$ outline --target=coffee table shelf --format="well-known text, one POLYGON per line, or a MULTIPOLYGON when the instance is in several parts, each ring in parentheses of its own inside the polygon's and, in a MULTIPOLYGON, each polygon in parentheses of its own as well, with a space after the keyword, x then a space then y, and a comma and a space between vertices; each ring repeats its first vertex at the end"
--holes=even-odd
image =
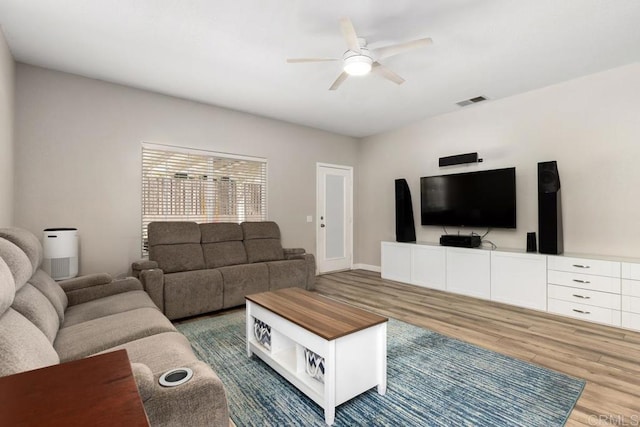
POLYGON ((335 421, 335 407, 376 386, 380 394, 386 393, 386 325, 387 319, 298 289, 287 289, 248 296, 246 304, 247 356, 255 354, 277 372, 325 410, 325 422, 330 425, 335 421), (315 353, 314 359, 323 358, 324 375, 319 379, 312 376, 306 371, 307 361, 305 349, 315 353), (289 313, 280 307, 294 308, 297 304, 301 304, 300 310, 301 316, 289 313), (336 318, 350 319, 336 326, 336 318), (315 323, 311 327, 307 318, 310 314, 315 323), (321 304, 314 309, 314 302, 321 304), (277 298, 283 298, 280 306, 277 298), (256 323, 259 331, 255 333, 256 323), (271 339, 265 339, 266 334, 271 339), (274 305, 272 298, 276 298, 274 305))

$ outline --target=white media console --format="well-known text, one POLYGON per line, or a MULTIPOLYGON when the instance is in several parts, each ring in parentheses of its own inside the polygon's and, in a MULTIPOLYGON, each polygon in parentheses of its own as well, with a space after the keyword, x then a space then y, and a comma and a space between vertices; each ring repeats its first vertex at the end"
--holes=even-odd
POLYGON ((547 255, 514 250, 493 250, 474 248, 447 247, 432 243, 411 243, 381 242, 381 272, 382 278, 508 304, 640 331, 640 260, 577 254, 547 255))

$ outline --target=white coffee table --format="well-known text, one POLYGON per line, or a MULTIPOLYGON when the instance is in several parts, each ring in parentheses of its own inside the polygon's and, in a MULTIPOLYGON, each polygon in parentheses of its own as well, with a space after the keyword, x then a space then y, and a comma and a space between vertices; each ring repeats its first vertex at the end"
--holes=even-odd
POLYGON ((298 288, 290 288, 246 296, 246 318, 247 356, 255 354, 301 391, 324 409, 326 425, 334 424, 336 406, 376 386, 379 394, 385 395, 387 382, 386 341, 387 318, 344 304, 298 288))

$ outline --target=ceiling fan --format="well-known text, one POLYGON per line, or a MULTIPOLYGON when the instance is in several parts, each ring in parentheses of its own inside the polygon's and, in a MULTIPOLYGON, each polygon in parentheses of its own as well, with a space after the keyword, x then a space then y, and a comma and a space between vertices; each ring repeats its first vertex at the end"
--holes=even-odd
POLYGON ((394 72, 382 65, 379 60, 393 56, 413 49, 427 46, 433 43, 431 38, 425 38, 369 50, 366 40, 357 36, 356 32, 350 19, 345 17, 339 20, 343 36, 346 42, 348 49, 341 58, 291 58, 287 59, 288 63, 323 62, 330 61, 343 61, 343 71, 337 78, 330 87, 329 90, 335 90, 350 76, 358 76, 365 75, 372 72, 399 85, 404 83, 404 79, 394 72))

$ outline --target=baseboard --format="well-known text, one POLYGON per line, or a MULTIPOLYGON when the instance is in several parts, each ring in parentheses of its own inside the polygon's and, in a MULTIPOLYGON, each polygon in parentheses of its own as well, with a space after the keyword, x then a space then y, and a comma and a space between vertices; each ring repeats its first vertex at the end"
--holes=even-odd
POLYGON ((353 269, 359 269, 371 271, 380 273, 381 271, 381 267, 379 266, 365 264, 357 263, 358 264, 353 264, 353 269))

